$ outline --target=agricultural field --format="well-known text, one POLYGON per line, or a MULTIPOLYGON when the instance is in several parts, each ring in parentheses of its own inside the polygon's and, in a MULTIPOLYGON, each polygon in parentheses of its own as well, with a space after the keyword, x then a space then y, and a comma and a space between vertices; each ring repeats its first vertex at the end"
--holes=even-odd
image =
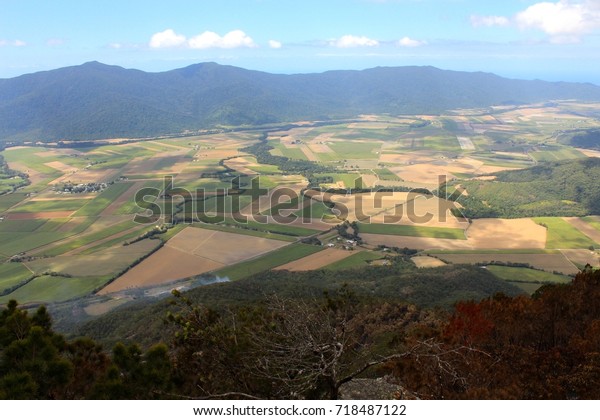
POLYGON ((391 263, 377 245, 426 251, 411 259, 419 268, 448 264, 480 264, 495 261, 505 264, 528 264, 534 268, 491 265, 490 271, 530 292, 541 282, 565 280, 554 272, 570 275, 587 264, 600 267, 600 215, 583 211, 575 202, 554 197, 532 203, 530 197, 538 187, 512 189, 494 180, 509 176, 497 173, 600 156, 598 151, 574 147, 562 133, 597 128, 600 106, 589 104, 582 114, 580 104, 568 101, 552 103, 454 111, 434 116, 364 116, 348 121, 291 124, 284 127, 271 126, 181 137, 132 141, 106 140, 79 147, 74 143, 58 147, 30 146, 11 147, 0 153, 10 169, 22 175, 0 179, 0 303, 14 297, 24 302, 57 302, 102 294, 102 307, 113 307, 112 299, 122 298, 130 291, 159 288, 206 273, 234 281, 267 270, 341 270, 373 264, 391 263), (501 202, 516 202, 522 215, 483 215, 487 203, 481 203, 477 217, 469 216, 469 200, 454 202, 436 192, 444 181, 452 182, 447 194, 468 185, 466 192, 485 193, 501 202), (338 224, 356 222, 358 241, 344 250, 345 241, 338 237, 338 224), (567 212, 574 208, 582 214, 551 214, 557 209, 567 212), (79 186, 82 192, 65 191, 65 186, 79 186), (16 184, 27 178, 29 185, 16 184))

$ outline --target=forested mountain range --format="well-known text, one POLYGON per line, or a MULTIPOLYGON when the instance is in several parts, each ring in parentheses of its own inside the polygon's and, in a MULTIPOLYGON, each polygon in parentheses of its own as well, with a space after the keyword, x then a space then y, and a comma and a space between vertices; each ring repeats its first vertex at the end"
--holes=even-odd
POLYGON ((9 79, 0 79, 0 141, 30 141, 87 140, 105 138, 156 136, 221 126, 255 125, 308 119, 321 120, 350 117, 366 113, 413 114, 436 114, 449 109, 479 107, 502 104, 532 102, 559 99, 600 100, 600 87, 591 84, 514 80, 480 72, 471 73, 442 70, 432 67, 380 67, 359 71, 331 71, 315 74, 273 74, 211 63, 203 63, 165 72, 151 73, 93 62, 82 65, 29 74, 9 79))

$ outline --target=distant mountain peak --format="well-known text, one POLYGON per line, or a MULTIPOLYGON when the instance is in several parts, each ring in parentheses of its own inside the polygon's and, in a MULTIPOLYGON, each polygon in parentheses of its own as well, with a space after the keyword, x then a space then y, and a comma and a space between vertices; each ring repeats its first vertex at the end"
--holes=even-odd
POLYGON ((119 137, 147 137, 208 128, 220 125, 252 125, 303 120, 352 117, 361 114, 438 114, 451 109, 484 107, 509 103, 526 103, 565 99, 600 101, 600 87, 588 84, 558 83, 506 79, 489 73, 449 71, 429 66, 381 67, 359 71, 333 71, 309 74, 280 75, 205 62, 166 72, 149 73, 91 61, 82 65, 0 80, 0 139, 7 141, 30 140, 53 141, 62 139, 79 140, 119 137))

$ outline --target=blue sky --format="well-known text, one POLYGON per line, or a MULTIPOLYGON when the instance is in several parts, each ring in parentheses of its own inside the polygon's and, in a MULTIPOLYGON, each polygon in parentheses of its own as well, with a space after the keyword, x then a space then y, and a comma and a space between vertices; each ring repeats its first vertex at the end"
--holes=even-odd
POLYGON ((361 69, 378 66, 431 65, 445 69, 494 72, 500 75, 517 78, 592 82, 600 85, 600 0, 525 1, 521 0, 223 0, 170 1, 110 0, 97 1, 76 0, 0 0, 0 78, 84 63, 91 60, 149 71, 162 71, 207 61, 278 73, 318 72, 335 69, 361 69))

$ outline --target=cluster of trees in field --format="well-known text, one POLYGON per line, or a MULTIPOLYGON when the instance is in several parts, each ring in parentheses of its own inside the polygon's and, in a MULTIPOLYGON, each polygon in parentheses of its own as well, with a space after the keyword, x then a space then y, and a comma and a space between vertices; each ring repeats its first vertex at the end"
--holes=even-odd
POLYGON ((426 399, 596 399, 600 398, 600 307, 600 272, 586 269, 575 277, 571 284, 542 286, 533 297, 498 294, 480 301, 460 301, 449 311, 424 309, 399 301, 368 298, 345 286, 313 298, 269 296, 251 304, 212 306, 176 292, 163 316, 169 336, 163 343, 147 345, 117 343, 109 353, 90 338, 68 339, 53 330, 51 317, 43 306, 33 313, 22 309, 12 300, 0 314, 0 399, 96 398, 113 399, 196 398, 337 399, 345 384, 358 377, 373 378, 385 375, 415 397, 426 399))
POLYGON ((242 152, 251 154, 256 157, 258 163, 263 164, 268 164, 277 166, 283 172, 293 174, 301 174, 310 179, 314 173, 330 171, 330 168, 317 164, 311 161, 290 159, 283 156, 274 156, 269 152, 274 148, 267 142, 268 133, 263 133, 259 138, 259 142, 239 150, 242 152))
POLYGON ((589 149, 600 149, 600 129, 590 129, 586 130, 578 131, 573 131, 564 133, 559 136, 559 141, 562 143, 568 144, 574 147, 589 149))
POLYGON ((20 188, 30 184, 29 180, 28 175, 12 169, 10 169, 7 163, 4 158, 4 156, 0 155, 0 195, 13 192, 20 188))
MULTIPOLYGON (((463 194, 456 200, 463 206, 462 213, 469 218, 499 217, 508 218, 544 216, 582 216, 600 213, 600 158, 589 158, 581 160, 553 163, 544 163, 527 169, 498 172, 495 180, 474 180, 460 181, 461 186, 468 191, 468 195, 463 194)), ((441 197, 451 196, 447 191, 450 184, 441 187, 438 193, 441 197)))

